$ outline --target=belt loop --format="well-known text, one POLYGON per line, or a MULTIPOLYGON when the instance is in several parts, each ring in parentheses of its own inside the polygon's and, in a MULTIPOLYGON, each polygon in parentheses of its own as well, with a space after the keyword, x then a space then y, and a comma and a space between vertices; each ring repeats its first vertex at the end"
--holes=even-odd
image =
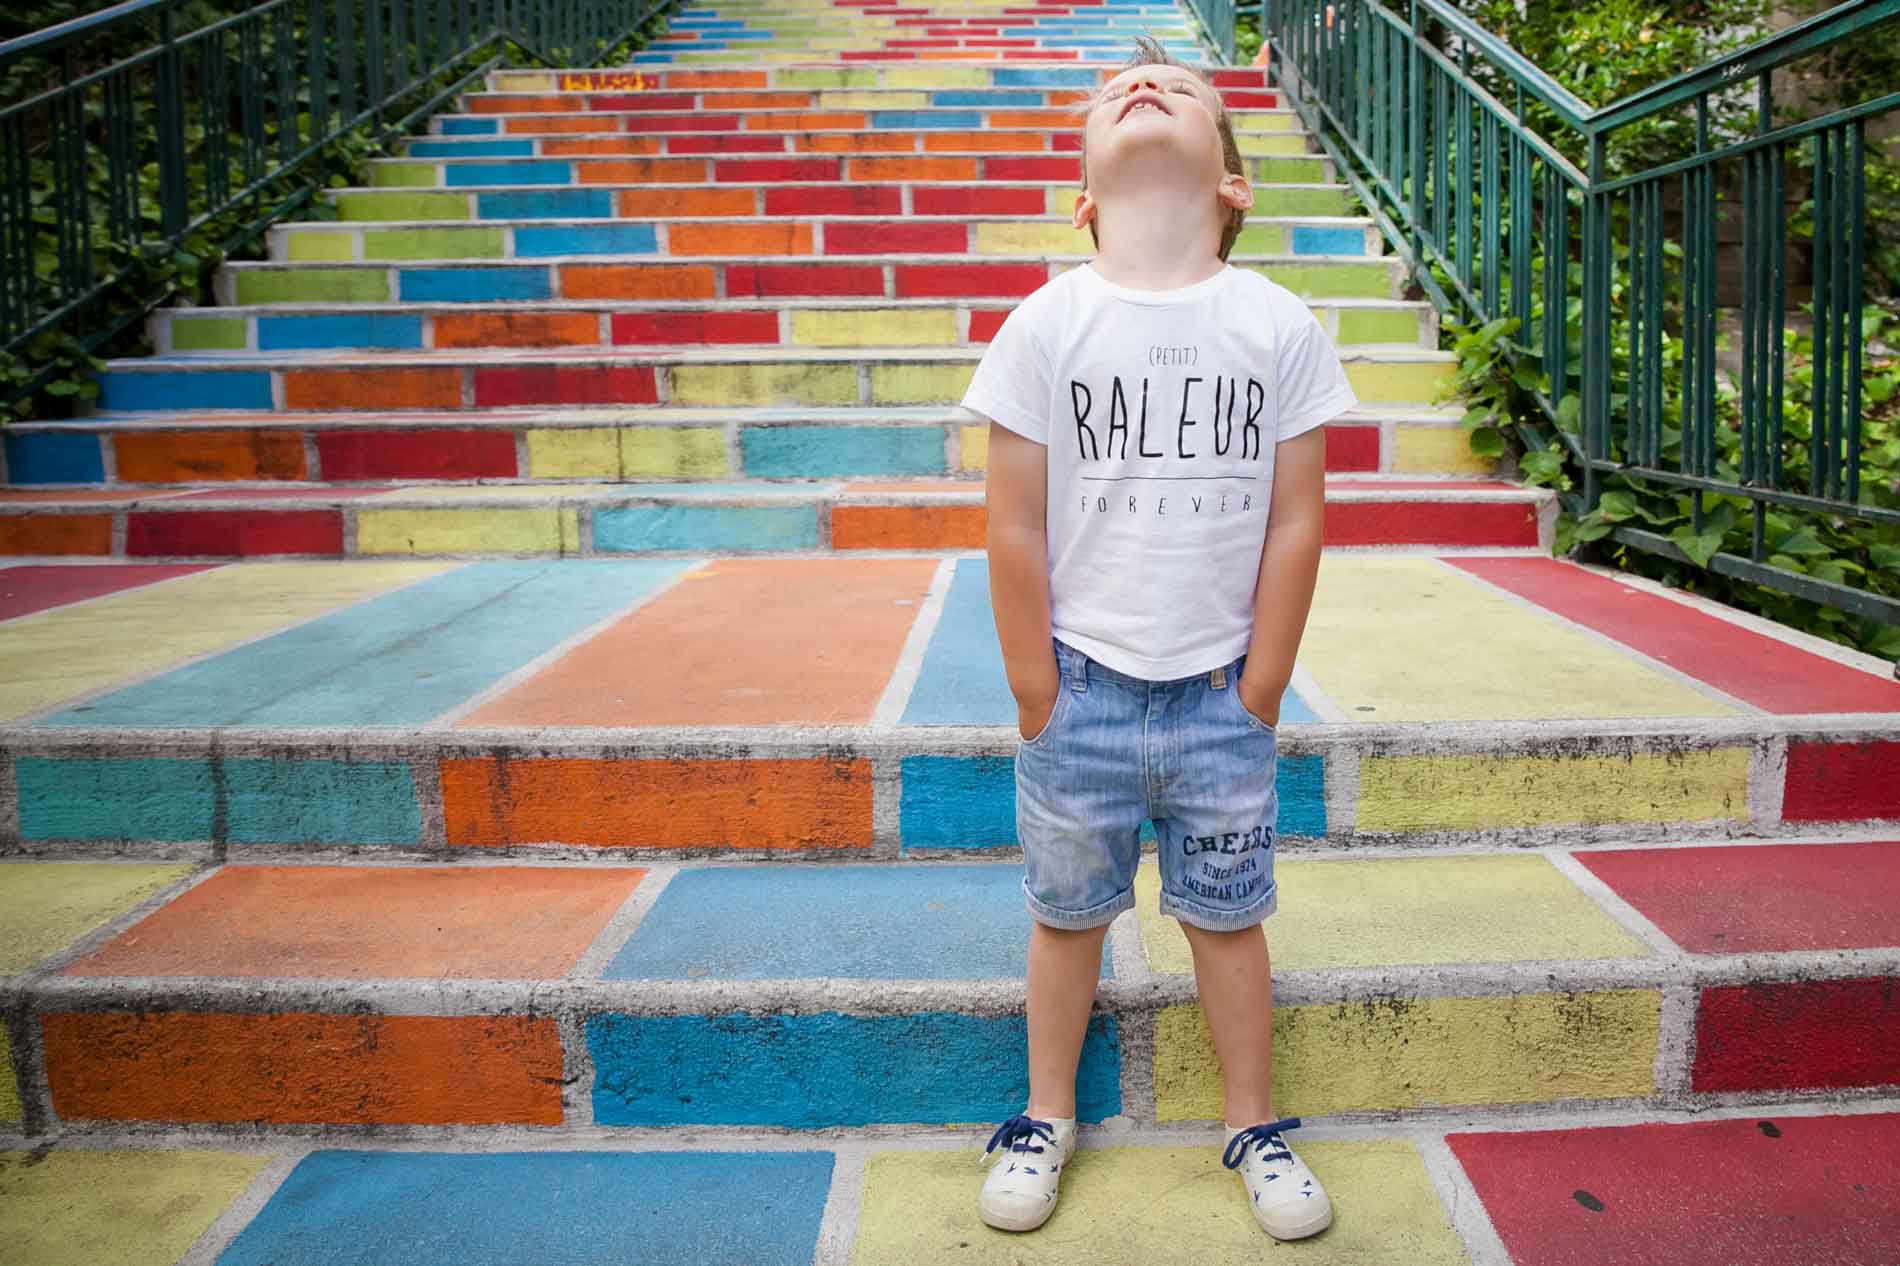
POLYGON ((1062 652, 1059 656, 1063 675, 1071 690, 1076 694, 1086 693, 1088 689, 1088 657, 1081 652, 1064 644, 1059 644, 1062 648, 1062 652))
POLYGON ((1209 682, 1211 689, 1222 690, 1227 687, 1227 676, 1225 667, 1217 667, 1209 673, 1209 682))

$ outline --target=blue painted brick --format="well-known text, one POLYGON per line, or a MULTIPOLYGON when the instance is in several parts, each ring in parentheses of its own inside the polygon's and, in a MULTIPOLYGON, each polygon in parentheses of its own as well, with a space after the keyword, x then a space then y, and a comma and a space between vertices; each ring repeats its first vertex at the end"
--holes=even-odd
POLYGON ((1044 93, 1004 90, 947 90, 934 92, 930 98, 934 107, 969 107, 1029 109, 1043 107, 1046 98, 1044 93))
POLYGON ((805 1266, 812 1262, 835 1163, 832 1152, 687 1152, 547 1151, 488 1154, 321 1150, 306 1156, 218 1259, 219 1266, 467 1266, 477 1263, 613 1263, 624 1266, 805 1266))
POLYGON ((533 191, 499 191, 477 195, 477 218, 483 220, 586 219, 608 219, 614 216, 612 192, 605 189, 553 188, 533 191))
POLYGON ((900 836, 904 849, 967 849, 1010 846, 1016 843, 1014 762, 1012 757, 996 756, 961 757, 937 756, 910 756, 901 761, 900 836))
POLYGON ((421 317, 395 314, 365 314, 361 315, 288 316, 260 316, 257 320, 257 337, 259 350, 319 349, 324 348, 417 349, 423 346, 423 322, 421 317))
MULTIPOLYGON (((890 1122, 959 1123, 998 1120, 1019 1112, 1027 1096, 1025 1020, 1019 1016, 985 1017, 943 1012, 857 1017, 829 1012, 809 1015, 726 1014, 673 1016, 595 1015, 586 1021, 586 1039, 596 1070, 593 1088, 594 1120, 604 1126, 715 1124, 820 1128, 890 1122)), ((1077 1074, 1077 1117, 1095 1122, 1121 1113, 1119 1032, 1112 1016, 1092 1015, 1077 1074)))
POLYGON ((243 843, 416 844, 420 837, 420 818, 412 772, 407 764, 318 760, 225 759, 215 767, 211 761, 183 759, 73 759, 22 757, 14 762, 22 839, 174 842, 222 839, 243 843))
POLYGON ((1278 833, 1283 836, 1324 837, 1327 829, 1324 778, 1324 758, 1318 755, 1289 757, 1281 755, 1277 765, 1277 785, 1279 796, 1278 833))
POLYGON ((544 300, 552 297, 552 283, 546 268, 521 267, 513 268, 403 269, 398 274, 399 298, 407 302, 479 303, 506 300, 544 300))
POLYGON ((451 188, 460 187, 515 185, 565 185, 573 182, 573 164, 563 160, 537 160, 518 162, 482 162, 460 165, 449 163, 443 166, 444 185, 451 188))
POLYGON ((817 510, 814 505, 776 506, 723 506, 664 504, 598 508, 593 515, 593 549, 604 554, 652 551, 723 552, 801 550, 816 549, 818 542, 817 510))
POLYGON ((273 408, 270 373, 266 372, 163 371, 159 372, 109 372, 98 375, 100 387, 99 408, 108 411, 160 411, 198 409, 239 409, 267 411, 273 408))
POLYGON ((443 140, 439 141, 418 141, 410 143, 408 156, 418 158, 531 158, 535 155, 534 140, 457 141, 443 140))
POLYGON ((538 258, 566 256, 654 254, 658 250, 656 228, 647 224, 608 224, 604 225, 572 226, 520 227, 515 230, 515 255, 519 258, 538 258))
POLYGON ((1365 229, 1356 228, 1297 225, 1291 229, 1291 248, 1294 255, 1343 255, 1362 256, 1367 253, 1367 241, 1365 229))
POLYGON ((491 118, 449 117, 442 119, 441 134, 447 136, 490 136, 500 134, 500 120, 491 118))
POLYGON ((958 559, 945 603, 905 710, 904 725, 1004 725, 1017 721, 1017 708, 1007 680, 991 608, 987 559, 958 559))
POLYGON ((758 478, 822 478, 856 476, 935 476, 945 474, 944 437, 937 427, 766 426, 741 428, 742 457, 747 475, 758 478))
POLYGON ((997 86, 1086 88, 1095 86, 1098 81, 1098 72, 1092 69, 998 67, 993 73, 993 83, 997 86))
POLYGON ((101 482, 105 479, 100 436, 92 434, 44 433, 5 433, 0 439, 4 444, 7 482, 17 485, 27 485, 101 482))
POLYGON ((976 112, 904 111, 872 111, 871 124, 874 129, 921 130, 964 130, 980 128, 983 124, 983 116, 976 112))

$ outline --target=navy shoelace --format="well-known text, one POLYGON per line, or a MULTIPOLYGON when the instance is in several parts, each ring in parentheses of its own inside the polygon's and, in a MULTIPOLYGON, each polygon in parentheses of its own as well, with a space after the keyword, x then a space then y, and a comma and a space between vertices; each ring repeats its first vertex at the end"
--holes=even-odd
POLYGON ((1296 1116, 1265 1124, 1256 1125, 1235 1134, 1228 1144, 1223 1156, 1223 1166, 1235 1170, 1243 1162, 1248 1145, 1256 1146, 1264 1158, 1270 1160, 1280 1159, 1291 1160, 1292 1155, 1281 1135, 1281 1131, 1299 1127, 1302 1120, 1296 1116))
POLYGON ((1010 1151, 1041 1153, 1045 1150, 1036 1140, 1040 1138, 1053 1145, 1053 1127, 1047 1122, 1034 1119, 1025 1115, 1016 1115, 1003 1122, 992 1135, 985 1149, 985 1155, 992 1153, 1000 1146, 1010 1151))

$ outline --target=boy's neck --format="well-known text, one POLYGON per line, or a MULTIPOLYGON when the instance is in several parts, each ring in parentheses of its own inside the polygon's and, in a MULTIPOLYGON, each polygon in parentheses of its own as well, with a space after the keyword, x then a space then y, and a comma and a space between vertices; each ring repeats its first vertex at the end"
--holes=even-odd
POLYGON ((1214 276, 1227 266, 1219 257, 1220 228, 1212 217, 1183 207, 1178 191, 1162 188, 1150 190, 1118 192, 1111 224, 1098 226, 1100 241, 1092 266, 1107 281, 1132 289, 1164 291, 1183 288, 1214 276))

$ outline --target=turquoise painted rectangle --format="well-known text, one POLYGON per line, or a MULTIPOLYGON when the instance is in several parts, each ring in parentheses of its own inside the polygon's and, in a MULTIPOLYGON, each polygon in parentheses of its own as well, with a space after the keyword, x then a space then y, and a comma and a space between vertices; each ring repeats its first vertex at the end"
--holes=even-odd
POLYGON ((741 449, 745 472, 755 478, 823 478, 857 476, 937 476, 945 473, 944 433, 937 427, 884 426, 750 426, 740 428, 741 449))
POLYGON ((982 127, 983 118, 980 112, 912 111, 889 110, 872 112, 870 118, 873 129, 916 130, 970 130, 982 127))
POLYGON ((443 166, 443 184, 449 188, 510 185, 565 185, 574 182, 573 163, 563 160, 537 160, 516 162, 471 162, 466 165, 446 161, 443 166))
POLYGON ((17 434, 9 432, 0 435, 0 444, 5 457, 7 482, 14 485, 33 485, 104 482, 103 456, 100 435, 50 432, 17 434))
POLYGON ((936 107, 971 107, 1025 109, 1044 108, 1047 95, 1041 92, 1001 90, 943 90, 931 93, 931 104, 936 107))
POLYGON ((450 136, 491 136, 500 134, 500 120, 492 118, 446 117, 441 119, 441 135, 450 136))
POLYGON ((992 82, 997 87, 1032 87, 1089 88, 1097 85, 1099 77, 1097 70, 1077 68, 1022 68, 998 67, 993 71, 992 82))
POLYGON ((477 218, 481 220, 587 219, 609 219, 615 215, 611 189, 552 188, 539 190, 489 192, 477 195, 477 218))
POLYGON ((467 565, 62 711, 40 723, 49 726, 189 726, 392 727, 421 725, 443 714, 559 643, 600 621, 691 564, 673 561, 542 560, 481 562, 467 565))
POLYGON ((411 845, 420 841, 420 812, 413 772, 407 763, 235 758, 221 760, 56 758, 22 757, 14 762, 23 840, 357 844, 411 845))
POLYGON ((410 142, 408 156, 418 158, 530 158, 535 156, 535 141, 528 140, 460 141, 451 140, 410 142))
POLYGON ((712 552, 786 551, 818 548, 817 508, 813 505, 781 506, 634 505, 596 509, 593 514, 593 549, 599 553, 629 553, 659 551, 712 552))
POLYGON ((1291 252, 1296 255, 1342 255, 1363 256, 1367 254, 1367 234, 1365 229, 1359 228, 1296 225, 1291 228, 1290 241, 1291 252))
MULTIPOLYGON (((746 1125, 808 1129, 896 1122, 942 1124, 1001 1120, 1020 1111, 1027 1098, 1026 1023, 1022 1016, 981 1017, 941 1011, 866 1017, 829 1012, 805 1015, 726 1014, 671 1016, 604 1014, 588 1018, 584 1033, 595 1068, 592 1096, 596 1124, 621 1126, 746 1125)), ((1119 1030, 1112 1016, 1091 1015, 1077 1076, 1077 1118, 1093 1122, 1121 1113, 1119 1030)))
POLYGON ((257 318, 257 345, 260 350, 293 350, 335 348, 358 349, 420 349, 423 345, 423 319, 419 316, 393 314, 339 315, 308 316, 261 316, 257 318))
POLYGON ((403 269, 398 274, 399 298, 406 302, 477 303, 511 300, 543 300, 552 298, 553 283, 546 267, 491 268, 439 268, 403 269))
POLYGON ((98 406, 103 411, 166 411, 196 409, 232 409, 267 411, 273 408, 270 373, 201 370, 168 372, 107 372, 97 375, 100 391, 98 406))
POLYGON ((607 224, 605 225, 520 227, 515 230, 515 256, 519 258, 544 258, 548 257, 652 254, 658 251, 656 227, 648 224, 607 224))

